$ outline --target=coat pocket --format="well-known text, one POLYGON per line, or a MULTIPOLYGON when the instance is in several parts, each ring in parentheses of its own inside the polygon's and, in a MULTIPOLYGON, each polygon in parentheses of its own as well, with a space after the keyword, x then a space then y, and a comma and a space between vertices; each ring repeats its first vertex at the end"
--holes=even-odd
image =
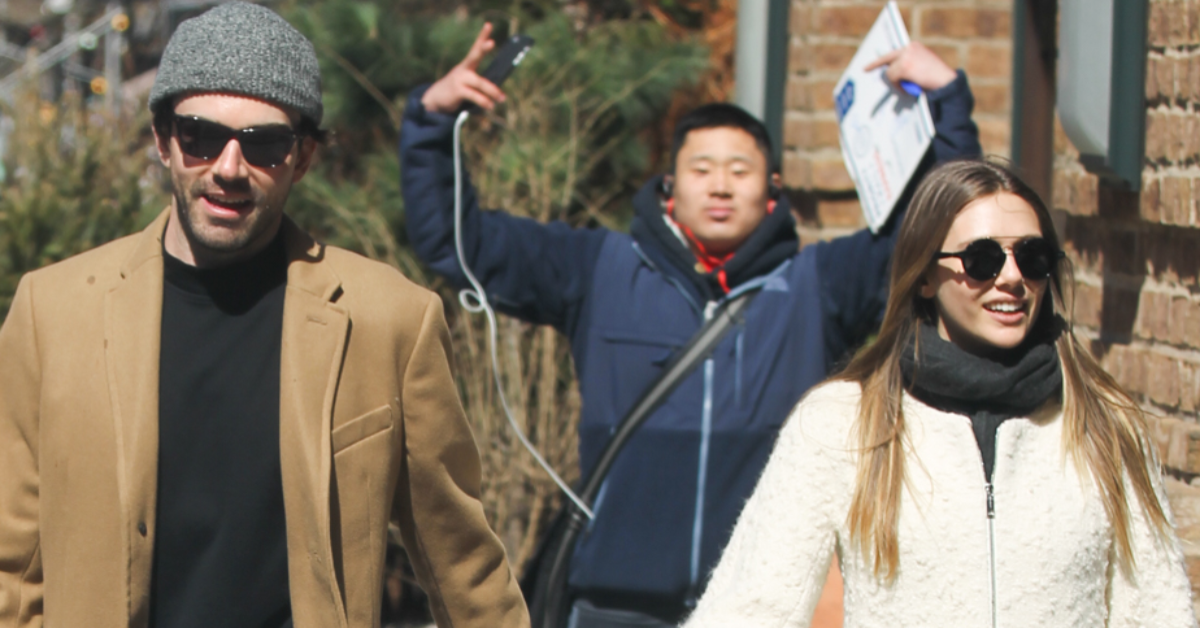
POLYGON ((331 435, 333 453, 336 454, 372 436, 388 429, 393 426, 393 413, 391 405, 385 405, 361 416, 357 417, 334 429, 331 435))

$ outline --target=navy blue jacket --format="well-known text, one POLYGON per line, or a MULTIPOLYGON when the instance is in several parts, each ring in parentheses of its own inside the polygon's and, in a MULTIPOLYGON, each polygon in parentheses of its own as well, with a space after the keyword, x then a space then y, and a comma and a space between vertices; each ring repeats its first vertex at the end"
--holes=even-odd
MULTIPOLYGON (((708 303, 752 290, 759 291, 745 315, 745 323, 728 333, 711 358, 697 368, 635 434, 619 457, 595 503, 596 518, 584 532, 573 563, 569 582, 577 590, 685 601, 696 597, 730 536, 736 518, 762 471, 780 426, 803 393, 828 375, 834 364, 876 328, 886 301, 888 263, 893 249, 896 217, 878 236, 866 231, 799 249, 794 243, 765 271, 732 284, 728 296, 707 288, 705 280, 668 250, 673 246, 634 228, 633 235, 602 229, 575 229, 557 221, 546 224, 496 211, 480 211, 469 182, 464 192, 464 245, 468 261, 498 310, 534 323, 551 325, 569 337, 583 400, 580 434, 581 464, 586 475, 615 427, 672 353, 701 327, 708 303)), ((400 158, 409 237, 422 260, 457 286, 466 286, 453 249, 452 117, 424 111, 420 90, 409 99, 401 131, 400 158)), ((977 130, 970 118, 973 99, 962 72, 954 83, 929 95, 937 134, 926 163, 980 155, 977 130)), ((794 241, 794 224, 784 198, 760 228, 794 241)), ((661 211, 653 180, 634 199, 639 218, 661 211)), ((754 256, 742 247, 734 257, 754 256)))

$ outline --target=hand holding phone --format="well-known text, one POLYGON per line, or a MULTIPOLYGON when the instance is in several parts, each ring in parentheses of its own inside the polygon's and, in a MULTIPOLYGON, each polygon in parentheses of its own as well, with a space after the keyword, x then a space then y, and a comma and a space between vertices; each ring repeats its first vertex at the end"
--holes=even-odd
POLYGON ((505 96, 499 86, 522 60, 533 43, 533 39, 522 35, 512 36, 503 44, 493 60, 481 74, 476 71, 486 54, 497 46, 490 38, 492 27, 490 23, 484 25, 466 57, 448 73, 428 88, 420 101, 427 111, 448 114, 463 110, 465 106, 473 105, 486 110, 492 110, 496 103, 505 101, 505 96))

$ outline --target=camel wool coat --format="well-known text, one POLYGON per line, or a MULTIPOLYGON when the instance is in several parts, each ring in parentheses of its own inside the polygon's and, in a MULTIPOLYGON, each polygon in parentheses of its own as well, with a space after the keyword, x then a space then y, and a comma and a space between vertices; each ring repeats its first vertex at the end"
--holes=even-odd
MULTIPOLYGON (((387 525, 395 522, 440 627, 528 627, 527 611, 499 540, 487 525, 479 499, 480 459, 451 375, 449 338, 440 300, 387 266, 316 242, 285 217, 283 228, 289 262, 282 329, 280 439, 291 604, 295 628, 368 627, 379 625, 387 525)), ((158 440, 158 373, 163 285, 162 236, 169 210, 144 231, 24 276, 0 333, 0 628, 49 626, 103 628, 147 626, 155 529, 158 440)))

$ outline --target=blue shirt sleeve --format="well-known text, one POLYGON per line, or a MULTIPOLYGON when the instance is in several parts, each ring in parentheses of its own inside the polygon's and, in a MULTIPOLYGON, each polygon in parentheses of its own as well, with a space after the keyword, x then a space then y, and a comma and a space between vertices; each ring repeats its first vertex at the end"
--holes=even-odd
POLYGON ((831 370, 873 332, 881 321, 887 301, 891 258, 897 232, 917 184, 936 163, 965 158, 979 158, 982 154, 977 127, 971 118, 974 102, 965 73, 959 69, 956 79, 942 88, 926 93, 935 127, 935 135, 932 145, 899 201, 888 223, 876 234, 867 229, 827 242, 817 244, 818 268, 821 277, 823 313, 826 321, 826 352, 831 370))
MULTIPOLYGON (((606 232, 601 229, 577 229, 561 222, 543 223, 497 211, 481 211, 464 165, 463 172, 463 247, 467 262, 497 310, 536 324, 549 324, 572 336, 606 232)), ((399 142, 402 191, 409 237, 420 260, 456 287, 467 287, 468 283, 457 258, 454 240, 454 188, 453 135, 454 116, 425 111, 420 101, 424 87, 411 94, 406 107, 399 142)))

